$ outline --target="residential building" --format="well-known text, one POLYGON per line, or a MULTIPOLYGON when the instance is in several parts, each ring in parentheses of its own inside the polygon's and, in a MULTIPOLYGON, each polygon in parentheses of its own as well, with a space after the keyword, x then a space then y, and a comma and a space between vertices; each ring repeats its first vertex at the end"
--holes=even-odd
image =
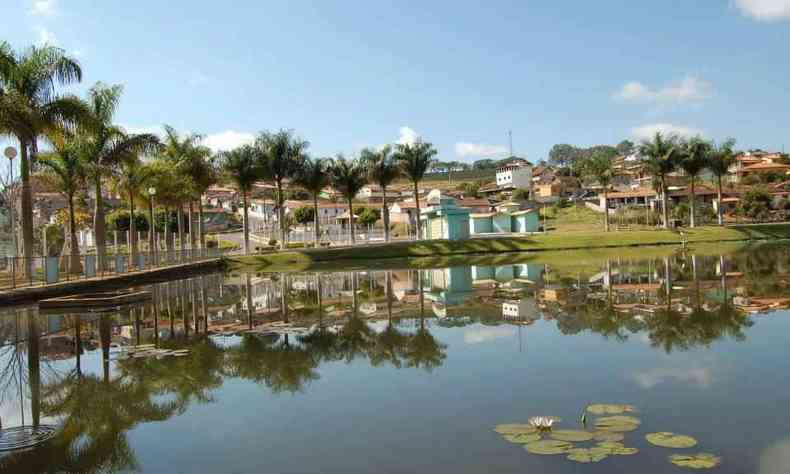
POLYGON ((526 203, 521 203, 509 201, 495 206, 495 211, 483 213, 472 213, 469 217, 469 231, 472 236, 478 235, 495 234, 525 233, 536 232, 539 230, 539 216, 537 210, 526 203))
POLYGON ((508 188, 512 189, 523 188, 530 189, 532 185, 533 172, 532 171, 532 166, 527 160, 515 158, 505 164, 497 168, 496 173, 496 185, 501 188, 508 188))
POLYGON ((458 206, 455 199, 442 195, 439 190, 432 190, 426 200, 427 206, 421 210, 420 221, 421 219, 422 238, 429 240, 443 239, 452 240, 465 240, 469 238, 469 210, 458 206))

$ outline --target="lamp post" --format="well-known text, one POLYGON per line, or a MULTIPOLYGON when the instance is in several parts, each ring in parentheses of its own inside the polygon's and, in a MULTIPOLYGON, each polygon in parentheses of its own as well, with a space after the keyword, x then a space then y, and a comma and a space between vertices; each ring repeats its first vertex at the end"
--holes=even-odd
POLYGON ((17 150, 13 147, 10 146, 4 149, 4 155, 8 158, 10 165, 10 178, 9 187, 11 187, 9 194, 9 214, 11 227, 13 254, 12 267, 12 283, 15 288, 16 261, 18 256, 15 220, 15 199, 12 198, 15 193, 13 188, 14 184, 14 160, 17 155, 17 150))
POLYGON ((155 227, 154 204, 154 198, 156 194, 156 190, 153 186, 148 188, 149 202, 149 213, 150 217, 149 224, 149 251, 153 260, 154 264, 158 263, 157 260, 157 252, 155 234, 155 227))

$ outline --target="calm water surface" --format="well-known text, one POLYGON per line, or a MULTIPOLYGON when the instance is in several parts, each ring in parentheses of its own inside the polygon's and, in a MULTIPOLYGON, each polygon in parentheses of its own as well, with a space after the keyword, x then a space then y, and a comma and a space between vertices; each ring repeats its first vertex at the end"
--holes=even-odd
MULTIPOLYGON (((722 256, 680 253, 643 259, 616 258, 547 266, 538 261, 432 269, 322 273, 210 275, 143 288, 150 300, 102 312, 25 307, 0 309, 0 419, 3 429, 25 426, 52 426, 57 434, 47 442, 30 450, 0 452, 1 472, 112 472, 433 473, 529 472, 542 473, 683 472, 668 462, 669 454, 711 452, 723 459, 715 473, 790 473, 790 380, 788 366, 790 325, 790 248, 761 247, 722 256), (496 424, 522 422, 537 414, 561 417, 560 428, 583 429, 579 417, 588 403, 627 403, 637 407, 640 429, 626 434, 625 445, 640 448, 638 455, 609 457, 596 464, 578 464, 559 456, 535 456, 493 431, 496 424), (694 436, 700 444, 688 450, 671 450, 647 444, 645 433, 668 431, 694 436), (147 344, 163 349, 190 349, 186 356, 129 357, 129 346, 147 344)), ((588 430, 597 417, 588 414, 588 430)))

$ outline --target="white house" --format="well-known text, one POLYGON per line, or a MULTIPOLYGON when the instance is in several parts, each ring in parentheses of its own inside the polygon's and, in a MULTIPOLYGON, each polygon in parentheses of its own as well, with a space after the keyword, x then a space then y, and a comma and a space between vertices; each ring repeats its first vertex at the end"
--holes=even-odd
POLYGON ((526 160, 519 159, 511 161, 504 165, 496 169, 496 183, 499 188, 523 188, 527 189, 531 188, 533 175, 532 170, 532 165, 526 160))

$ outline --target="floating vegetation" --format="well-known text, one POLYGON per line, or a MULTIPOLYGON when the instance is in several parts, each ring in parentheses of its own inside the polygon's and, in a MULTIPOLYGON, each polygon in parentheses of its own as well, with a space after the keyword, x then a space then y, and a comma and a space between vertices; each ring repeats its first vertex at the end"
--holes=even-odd
POLYGON ((580 442, 589 441, 593 439, 594 435, 590 432, 579 430, 554 430, 549 435, 552 439, 570 442, 580 442))
POLYGON ((573 461, 580 463, 587 463, 598 462, 608 457, 609 455, 608 451, 597 447, 591 448, 575 448, 568 450, 568 454, 567 459, 573 461))
POLYGON ((536 417, 533 417, 528 420, 530 425, 541 431, 546 431, 550 430, 555 423, 559 423, 561 420, 560 418, 551 416, 540 416, 536 417))
POLYGON ((599 449, 606 450, 608 454, 615 455, 632 455, 638 453, 638 448, 626 447, 622 443, 616 442, 612 442, 608 441, 606 442, 600 442, 595 446, 599 449))
POLYGON ((637 410, 632 405, 622 404, 591 404, 586 407, 586 411, 592 414, 597 415, 619 415, 625 413, 635 412, 637 410))
POLYGON ((626 438, 622 433, 611 431, 596 431, 592 433, 593 437, 593 440, 598 441, 621 442, 626 438))
POLYGON ((553 455, 564 454, 574 447, 572 444, 568 442, 557 440, 547 439, 549 440, 541 440, 526 444, 525 449, 532 454, 545 455, 553 455))
POLYGON ((502 437, 511 443, 520 444, 524 444, 533 442, 541 440, 541 435, 536 432, 532 433, 528 433, 506 434, 502 437))
POLYGON ((721 458, 713 454, 707 453, 700 453, 692 455, 671 455, 669 459, 671 463, 677 466, 693 469, 711 469, 718 466, 721 462, 721 458))
POLYGON ((620 415, 615 416, 603 417, 597 419, 595 425, 598 430, 620 432, 627 432, 636 430, 640 426, 641 422, 639 419, 632 416, 620 415))
POLYGON ((500 424, 495 427, 494 431, 501 434, 532 434, 537 433, 537 428, 529 424, 500 424))
POLYGON ((684 435, 680 435, 669 432, 659 432, 657 433, 651 433, 646 435, 647 441, 656 446, 668 448, 690 448, 697 445, 697 440, 692 437, 684 435))
POLYGON ((171 356, 176 357, 181 357, 189 355, 189 349, 176 349, 178 350, 160 349, 156 348, 153 344, 147 344, 145 345, 131 346, 124 348, 121 354, 116 357, 116 360, 122 360, 142 358, 159 358, 171 356))

